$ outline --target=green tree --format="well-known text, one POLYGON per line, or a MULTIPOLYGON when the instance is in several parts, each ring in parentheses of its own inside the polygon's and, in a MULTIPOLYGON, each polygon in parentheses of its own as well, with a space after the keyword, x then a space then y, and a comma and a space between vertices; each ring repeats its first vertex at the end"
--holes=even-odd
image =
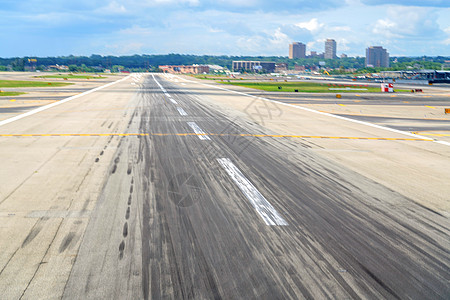
POLYGON ((11 65, 13 70, 16 71, 22 71, 26 70, 24 68, 25 65, 24 60, 23 58, 18 59, 20 58, 16 59, 14 62, 13 61, 11 65))
POLYGON ((77 72, 78 70, 78 69, 77 65, 72 64, 70 65, 69 66, 69 71, 72 72, 77 72))

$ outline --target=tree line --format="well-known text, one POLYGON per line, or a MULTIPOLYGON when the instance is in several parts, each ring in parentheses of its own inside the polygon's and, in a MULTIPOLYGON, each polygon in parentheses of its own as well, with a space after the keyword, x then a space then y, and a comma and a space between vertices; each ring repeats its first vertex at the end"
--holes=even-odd
POLYGON ((73 56, 75 55, 52 57, 26 57, 0 58, 0 71, 5 71, 10 69, 16 71, 23 71, 29 69, 46 70, 48 66, 57 65, 61 65, 68 66, 70 72, 100 72, 105 69, 109 69, 113 72, 124 71, 157 71, 159 65, 190 65, 194 64, 205 65, 218 65, 232 70, 232 61, 241 60, 272 61, 278 63, 287 63, 289 69, 294 69, 295 65, 308 66, 317 66, 321 65, 327 68, 343 73, 350 69, 355 69, 365 72, 375 72, 385 70, 402 70, 410 68, 419 69, 433 69, 437 70, 441 69, 446 62, 450 60, 450 57, 439 56, 435 57, 391 57, 390 68, 365 68, 364 64, 365 60, 364 57, 353 57, 330 59, 316 58, 318 57, 295 59, 289 59, 283 56, 227 56, 172 54, 163 55, 143 55, 121 56, 104 56, 94 54, 90 56, 73 56))

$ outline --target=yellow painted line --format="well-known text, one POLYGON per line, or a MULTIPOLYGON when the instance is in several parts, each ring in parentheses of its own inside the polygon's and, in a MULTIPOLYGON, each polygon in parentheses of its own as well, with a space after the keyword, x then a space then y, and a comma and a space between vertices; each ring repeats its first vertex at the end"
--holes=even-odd
POLYGON ((345 106, 347 105, 341 104, 337 104, 340 106, 345 106))
POLYGON ((432 108, 432 109, 436 109, 436 107, 430 106, 425 105, 425 107, 432 108))
POLYGON ((397 95, 392 95, 389 97, 397 97, 397 95))
MULTIPOLYGON (((442 137, 446 137, 450 136, 450 134, 441 134, 425 133, 420 133, 420 135, 435 136, 442 137)), ((418 132, 416 133, 415 131, 414 134, 418 134, 418 132)))
POLYGON ((223 134, 207 133, 203 134, 189 133, 114 133, 92 134, 85 134, 79 133, 81 134, 0 134, 0 137, 68 137, 81 137, 104 136, 197 136, 201 135, 218 136, 230 136, 253 137, 263 137, 286 138, 300 138, 323 139, 339 139, 362 140, 378 140, 401 141, 433 141, 433 139, 409 138, 388 138, 366 137, 357 137, 335 136, 323 136, 301 135, 277 135, 255 134, 223 134))
POLYGON ((361 102, 361 100, 354 100, 354 102, 361 102))
MULTIPOLYGON (((330 111, 319 111, 321 112, 331 114, 342 114, 354 116, 374 117, 378 117, 395 118, 400 118, 398 119, 407 118, 404 116, 394 116, 386 115, 368 114, 361 114, 348 112, 330 111)), ((420 119, 427 120, 443 120, 447 121, 450 120, 450 118, 422 118, 420 119)))
POLYGON ((403 103, 411 103, 408 101, 403 101, 403 103))
POLYGON ((17 100, 15 99, 12 99, 8 101, 12 102, 15 102, 17 100))

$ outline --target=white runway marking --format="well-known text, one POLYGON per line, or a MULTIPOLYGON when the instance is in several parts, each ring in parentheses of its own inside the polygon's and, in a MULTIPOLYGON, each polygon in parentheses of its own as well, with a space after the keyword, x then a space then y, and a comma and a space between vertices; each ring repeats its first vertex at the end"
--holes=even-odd
POLYGON ((178 104, 177 101, 172 98, 169 98, 172 103, 174 104, 178 104))
MULTIPOLYGON (((171 97, 169 93, 168 94, 165 88, 164 90, 164 88, 156 79, 153 73, 152 76, 154 80, 162 91, 163 91, 165 95, 169 98, 171 97)), ((173 103, 176 104, 178 103, 173 103)))
POLYGON ((207 136, 205 132, 194 122, 187 122, 188 125, 192 128, 199 138, 201 140, 210 140, 209 136, 207 136))
POLYGON ((62 100, 57 102, 52 103, 27 112, 8 119, 1 121, 0 122, 0 126, 7 124, 26 117, 37 113, 48 109, 53 107, 73 100, 78 98, 100 90, 115 84, 121 82, 130 78, 130 75, 128 76, 113 82, 104 85, 82 93, 62 100))
POLYGON ((229 158, 219 158, 218 161, 232 179, 238 186, 243 193, 251 203, 267 225, 273 226, 274 225, 286 226, 288 224, 279 214, 274 208, 256 188, 242 173, 232 162, 229 158))
POLYGON ((177 109, 181 116, 187 116, 188 115, 184 110, 183 108, 179 107, 177 107, 177 109))

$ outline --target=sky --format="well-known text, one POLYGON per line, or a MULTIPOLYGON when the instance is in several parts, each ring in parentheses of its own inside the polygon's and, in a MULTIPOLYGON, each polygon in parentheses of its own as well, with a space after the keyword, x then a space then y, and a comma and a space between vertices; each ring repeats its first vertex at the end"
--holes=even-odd
POLYGON ((324 52, 324 42, 328 37, 337 41, 337 53, 364 57, 367 46, 384 46, 392 56, 450 56, 450 0, 235 0, 29 0, 0 0, 0 57, 88 55, 95 54, 108 55, 161 54, 175 53, 184 54, 209 55, 287 56, 290 42, 304 42, 308 51, 324 52))

